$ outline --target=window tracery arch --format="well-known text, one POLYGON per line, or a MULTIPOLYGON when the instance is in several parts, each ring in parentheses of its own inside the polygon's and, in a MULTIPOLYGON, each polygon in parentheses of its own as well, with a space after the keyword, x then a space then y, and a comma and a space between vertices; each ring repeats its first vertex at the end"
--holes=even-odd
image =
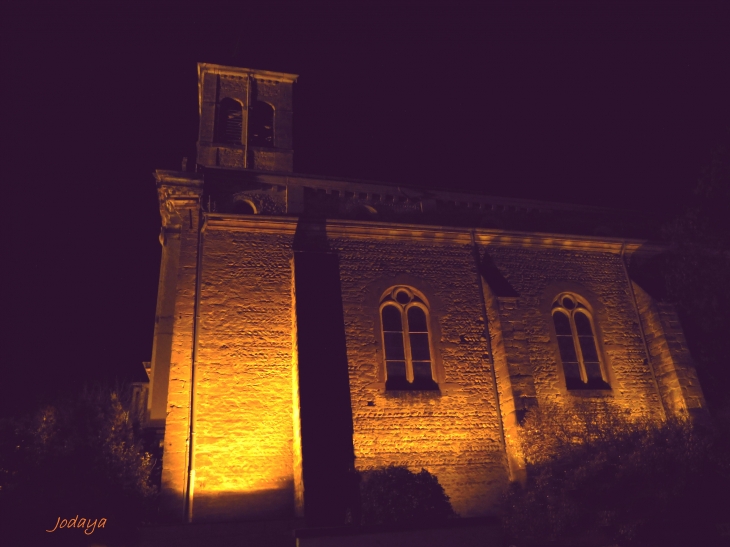
POLYGON ((585 301, 577 295, 572 293, 561 293, 553 301, 551 312, 567 389, 610 389, 602 357, 598 348, 594 318, 585 301))
POLYGON ((380 306, 381 328, 387 390, 437 390, 438 386, 434 379, 434 363, 431 342, 430 313, 426 302, 414 289, 403 286, 396 286, 381 299, 380 306))

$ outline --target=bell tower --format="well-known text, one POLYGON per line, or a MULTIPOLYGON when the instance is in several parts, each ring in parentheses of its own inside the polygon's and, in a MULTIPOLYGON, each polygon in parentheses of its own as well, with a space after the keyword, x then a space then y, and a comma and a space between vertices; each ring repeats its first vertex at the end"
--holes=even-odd
POLYGON ((291 74, 199 63, 198 67, 199 83, 199 108, 200 122, 197 149, 197 163, 202 166, 232 169, 249 169, 288 172, 293 171, 292 128, 292 87, 298 76, 291 74))

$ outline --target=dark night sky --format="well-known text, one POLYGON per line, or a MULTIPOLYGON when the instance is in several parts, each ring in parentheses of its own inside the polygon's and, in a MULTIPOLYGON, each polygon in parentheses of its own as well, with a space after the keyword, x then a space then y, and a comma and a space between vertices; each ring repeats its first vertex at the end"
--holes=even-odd
POLYGON ((135 377, 150 357, 160 254, 158 209, 152 171, 177 168, 194 147, 197 136, 197 61, 301 74, 295 89, 295 169, 299 172, 485 192, 498 195, 672 212, 685 200, 710 149, 730 126, 730 3, 550 2, 517 3, 351 2, 169 3, 93 2, 5 2, 0 10, 2 70, 2 185, 5 201, 2 262, 4 279, 0 411, 26 410, 53 394, 90 381, 135 377))

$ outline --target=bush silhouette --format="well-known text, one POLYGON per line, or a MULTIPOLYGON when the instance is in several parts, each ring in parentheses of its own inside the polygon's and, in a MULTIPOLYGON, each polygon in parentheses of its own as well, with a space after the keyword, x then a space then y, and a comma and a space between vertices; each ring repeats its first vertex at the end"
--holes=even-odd
POLYGON ((413 473, 405 467, 391 466, 386 468, 364 472, 361 487, 362 513, 362 524, 371 525, 414 523, 420 524, 438 522, 457 516, 452 507, 449 498, 435 476, 423 469, 418 473, 413 473))
POLYGON ((730 438, 724 424, 694 425, 688 418, 676 417, 661 421, 647 417, 636 417, 609 404, 594 402, 569 406, 546 406, 528 413, 522 429, 522 448, 527 468, 527 479, 524 485, 515 484, 505 497, 504 520, 507 535, 518 545, 543 544, 547 541, 564 541, 598 534, 623 546, 642 545, 714 545, 718 538, 717 525, 726 522, 730 509, 727 493, 730 488, 730 438))

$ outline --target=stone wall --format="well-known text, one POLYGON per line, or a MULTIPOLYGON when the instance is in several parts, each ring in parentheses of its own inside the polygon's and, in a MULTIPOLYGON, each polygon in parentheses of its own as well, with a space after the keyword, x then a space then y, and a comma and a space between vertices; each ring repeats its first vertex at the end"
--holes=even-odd
POLYGON ((165 427, 162 481, 163 505, 171 518, 198 521, 300 515, 304 504, 304 469, 316 468, 333 483, 318 493, 337 492, 339 478, 348 476, 354 448, 355 467, 362 470, 394 464, 435 473, 462 517, 494 513, 503 488, 524 475, 519 447, 520 421, 534 405, 597 398, 646 416, 704 408, 704 400, 675 312, 630 284, 622 259, 628 246, 639 249, 642 242, 574 235, 597 233, 634 236, 654 230, 644 216, 583 207, 280 173, 292 171, 292 91, 295 75, 200 63, 199 70, 200 129, 195 173, 156 171, 164 244, 148 409, 149 427, 165 427), (434 378, 439 390, 386 391, 380 304, 385 293, 396 286, 412 287, 428 308, 434 378), (554 298, 563 291, 578 294, 593 317, 597 347, 610 389, 567 390, 550 309, 554 298), (274 110, 274 146, 249 147, 247 116, 252 101, 266 101, 274 110), (215 142, 218 107, 226 97, 241 104, 241 142, 215 142), (328 309, 329 325, 315 321, 320 309, 328 309), (250 204, 255 215, 244 215, 239 201, 250 204), (329 449, 322 449, 321 439, 336 438, 329 449), (326 266, 327 276, 320 276, 316 264, 326 266))
POLYGON ((210 228, 204 234, 196 372, 194 461, 195 465, 194 511, 196 519, 289 515, 293 510, 294 499, 293 396, 291 260, 292 256, 292 235, 259 234, 210 228))
POLYGON ((473 248, 467 238, 453 243, 369 238, 363 240, 340 237, 330 241, 339 254, 343 304, 347 337, 354 430, 354 444, 357 468, 365 469, 393 464, 407 466, 416 471, 424 468, 436 475, 449 496, 456 511, 463 516, 483 514, 494 510, 500 492, 507 482, 506 460, 501 443, 499 418, 490 369, 473 248), (439 392, 385 392, 384 387, 383 354, 380 329, 379 304, 384 292, 397 285, 405 285, 420 291, 427 301, 430 313, 432 342, 439 392))
POLYGON ((485 249, 506 279, 519 296, 512 301, 500 302, 501 325, 507 356, 518 397, 531 397, 532 389, 528 377, 532 370, 532 382, 538 403, 568 401, 576 397, 603 397, 638 414, 661 416, 661 404, 643 343, 634 302, 618 252, 585 251, 561 248, 495 245, 485 249), (562 292, 571 292, 580 296, 587 302, 594 321, 596 340, 612 390, 570 391, 565 388, 550 309, 554 298, 562 292))
MULTIPOLYGON (((621 260, 621 246, 587 242, 580 247, 572 240, 505 239, 458 229, 392 229, 384 225, 331 221, 304 229, 293 219, 251 216, 228 219, 225 215, 211 215, 203 234, 194 404, 193 497, 195 520, 290 515, 302 504, 301 450, 298 427, 299 413, 293 256, 296 245, 337 256, 350 388, 355 466, 361 470, 396 464, 417 471, 424 468, 436 475, 462 517, 493 513, 507 481, 520 478, 523 465, 519 452, 520 419, 534 405, 600 397, 641 415, 662 416, 661 389, 666 402, 683 395, 686 406, 703 402, 675 317, 640 292, 638 309, 621 260), (408 286, 420 294, 429 310, 432 358, 439 391, 386 391, 379 307, 384 295, 395 286, 408 286), (581 296, 593 317, 596 339, 611 390, 566 390, 551 315, 551 302, 563 291, 581 296), (640 313, 653 359, 647 356, 639 320, 640 313), (484 273, 483 261, 491 263, 491 273, 484 273), (657 384, 651 365, 659 367, 657 384)), ((189 226, 180 233, 180 253, 165 444, 164 490, 175 494, 178 511, 184 494, 190 370, 194 340, 196 220, 191 214, 189 226)))

